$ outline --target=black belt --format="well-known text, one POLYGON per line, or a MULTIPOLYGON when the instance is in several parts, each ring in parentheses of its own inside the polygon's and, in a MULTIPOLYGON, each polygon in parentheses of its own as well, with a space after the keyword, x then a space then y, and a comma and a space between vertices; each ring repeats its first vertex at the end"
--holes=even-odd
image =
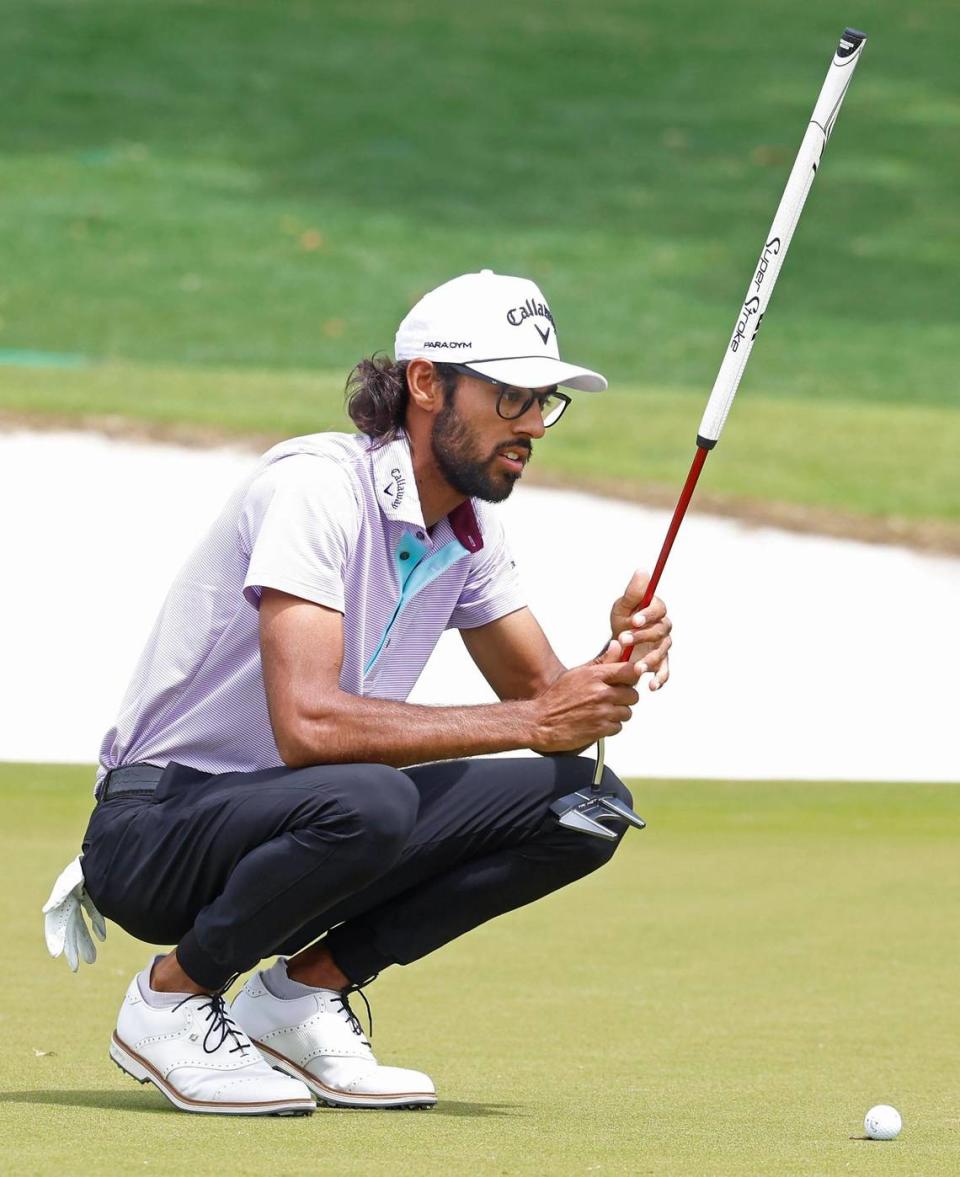
POLYGON ((103 802, 109 796, 114 796, 125 793, 152 793, 156 788, 164 772, 163 768, 150 764, 143 763, 120 767, 110 770, 97 787, 96 794, 98 802, 103 802))

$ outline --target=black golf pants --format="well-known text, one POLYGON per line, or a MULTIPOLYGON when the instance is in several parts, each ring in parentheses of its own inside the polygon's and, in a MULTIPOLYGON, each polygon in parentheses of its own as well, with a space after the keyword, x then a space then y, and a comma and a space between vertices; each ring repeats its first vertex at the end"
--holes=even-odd
MULTIPOLYGON (((401 770, 375 764, 317 766, 209 776, 177 764, 169 765, 154 793, 108 795, 94 810, 83 844, 83 868, 89 892, 102 913, 137 938, 153 944, 175 943, 182 968, 197 983, 215 990, 268 955, 295 953, 323 935, 336 963, 353 983, 362 983, 391 964, 412 962, 491 918, 531 902, 593 871, 611 857, 619 841, 603 840, 562 828, 548 809, 553 800, 590 783, 593 763, 578 757, 455 760, 401 770)), ((629 803, 627 788, 607 769, 603 784, 629 803)), ((622 838, 624 824, 610 823, 622 838)))

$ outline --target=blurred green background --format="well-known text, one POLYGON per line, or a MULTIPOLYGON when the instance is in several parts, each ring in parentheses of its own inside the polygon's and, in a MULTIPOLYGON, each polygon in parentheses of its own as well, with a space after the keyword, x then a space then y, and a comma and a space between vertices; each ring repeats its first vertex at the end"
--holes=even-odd
POLYGON ((0 410, 6 418, 133 419, 159 426, 268 437, 341 426, 344 375, 361 355, 391 348, 395 326, 416 297, 453 274, 483 267, 531 275, 548 291, 566 355, 610 374, 613 393, 579 403, 535 463, 541 476, 652 499, 667 497, 686 469, 698 420, 754 263, 845 20, 870 38, 788 258, 723 448, 704 481, 705 503, 734 510, 794 508, 827 527, 831 511, 868 535, 878 523, 960 546, 959 409, 954 370, 955 268, 960 256, 960 100, 954 78, 959 15, 953 2, 855 2, 842 12, 827 0, 641 5, 625 1, 459 4, 429 0, 178 2, 5 0, 0 89, 7 115, 0 132, 0 410))
POLYGON ((429 0, 178 2, 6 0, 0 62, 0 251, 0 411, 11 417, 134 418, 162 426, 273 437, 342 425, 343 376, 361 355, 391 348, 396 324, 417 296, 455 273, 483 267, 532 275, 548 291, 566 355, 610 374, 612 395, 581 400, 535 463, 542 475, 656 500, 672 492, 689 461, 694 435, 739 303, 844 22, 864 29, 870 38, 791 250, 725 440, 704 481, 704 504, 725 509, 797 507, 815 527, 849 511, 846 530, 887 528, 960 546, 960 403, 954 370, 960 157, 960 101, 955 83, 959 19, 955 3, 813 2, 641 5, 625 1, 462 4, 429 0))

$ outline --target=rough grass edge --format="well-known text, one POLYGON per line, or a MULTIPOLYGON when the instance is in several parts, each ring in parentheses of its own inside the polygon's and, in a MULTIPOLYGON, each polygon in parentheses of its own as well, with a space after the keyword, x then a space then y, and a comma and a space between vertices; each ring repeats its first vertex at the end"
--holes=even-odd
MULTIPOLYGON (((960 526, 943 521, 907 519, 895 516, 878 517, 834 509, 705 492, 699 492, 695 504, 697 513, 732 519, 751 527, 772 527, 802 534, 813 534, 874 544, 902 546, 930 555, 960 556, 960 526)), ((41 432, 65 431, 94 433, 117 440, 177 445, 187 448, 233 448, 257 454, 286 439, 283 434, 233 432, 206 426, 139 421, 117 415, 74 415, 0 410, 0 431, 23 429, 41 432)), ((655 482, 629 485, 620 480, 586 477, 574 478, 531 469, 526 476, 528 484, 584 492, 613 500, 669 510, 674 507, 680 487, 655 482)))

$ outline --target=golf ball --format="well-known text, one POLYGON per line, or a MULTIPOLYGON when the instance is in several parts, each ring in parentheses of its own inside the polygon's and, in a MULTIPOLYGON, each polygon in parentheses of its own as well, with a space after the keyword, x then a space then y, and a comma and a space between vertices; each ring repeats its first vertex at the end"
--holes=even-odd
POLYGON ((898 1136, 902 1127, 902 1120, 898 1111, 890 1105, 876 1105, 867 1112, 864 1121, 864 1127, 867 1137, 873 1140, 892 1140, 898 1136))

